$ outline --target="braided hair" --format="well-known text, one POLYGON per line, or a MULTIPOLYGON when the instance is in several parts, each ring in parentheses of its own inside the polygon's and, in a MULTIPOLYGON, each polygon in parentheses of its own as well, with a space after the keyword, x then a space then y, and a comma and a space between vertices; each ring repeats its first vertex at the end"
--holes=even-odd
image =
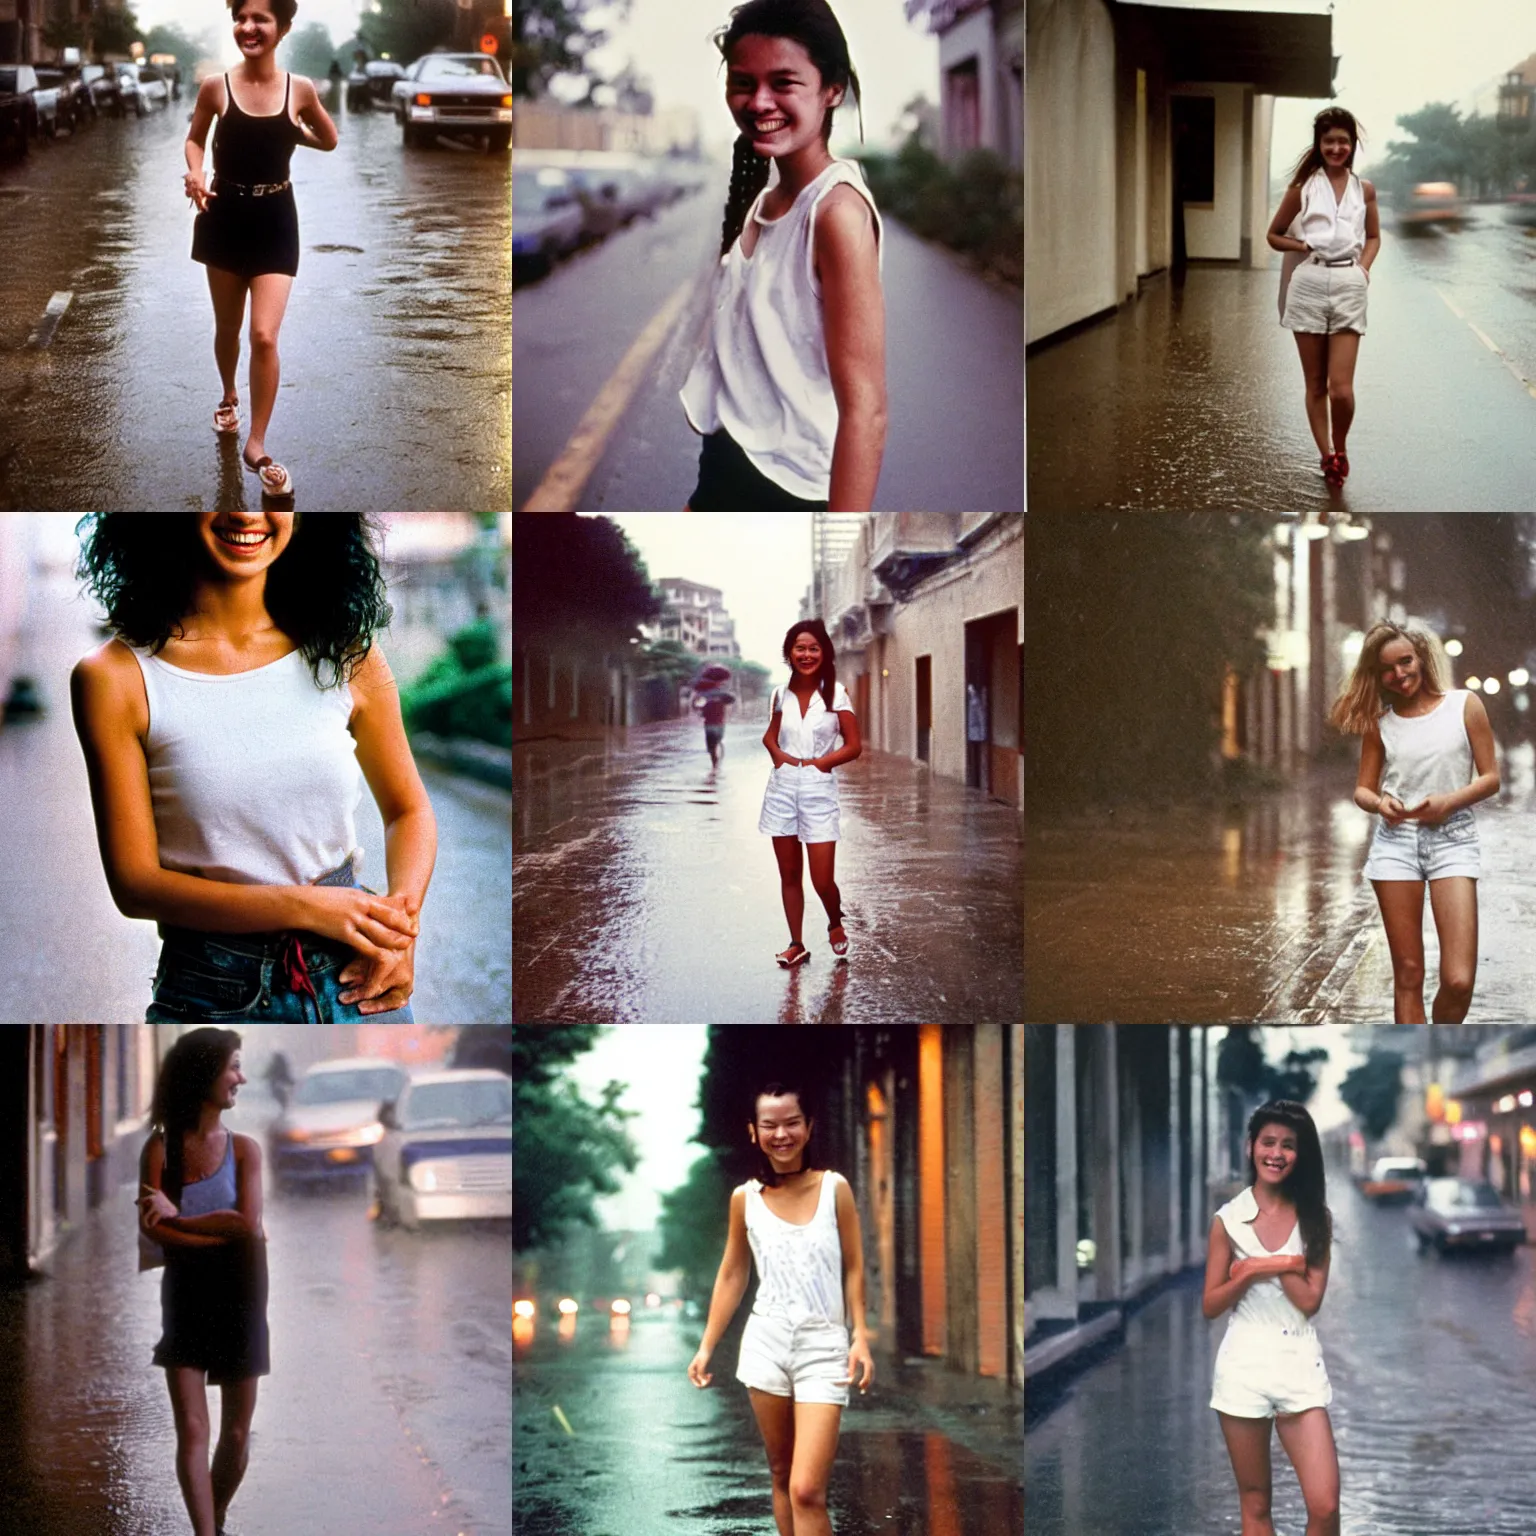
MULTIPOLYGON (((851 90, 858 105, 862 140, 862 101, 857 72, 853 69, 845 36, 827 0, 748 0, 731 11, 731 22, 712 37, 724 60, 728 62, 730 50, 742 36, 755 35, 786 38, 801 44, 822 77, 823 86, 851 90)), ((732 172, 722 225, 721 256, 725 255, 741 234, 749 208, 768 182, 770 157, 757 155, 745 133, 738 136, 733 147, 732 172)), ((830 140, 835 107, 827 110, 822 127, 823 144, 830 140)))

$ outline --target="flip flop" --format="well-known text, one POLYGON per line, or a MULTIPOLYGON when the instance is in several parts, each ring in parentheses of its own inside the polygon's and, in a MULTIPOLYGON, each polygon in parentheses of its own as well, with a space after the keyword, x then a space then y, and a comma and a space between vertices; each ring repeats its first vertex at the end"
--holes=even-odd
POLYGON ((789 948, 774 957, 781 968, 789 969, 806 962, 811 958, 810 951, 800 944, 792 944, 789 948))
POLYGON ((845 936, 841 941, 833 941, 830 936, 833 930, 843 926, 840 922, 829 926, 829 944, 832 951, 839 959, 846 960, 849 949, 849 941, 846 936, 846 930, 844 930, 845 936))
POLYGON ((294 491, 292 478, 285 467, 277 463, 268 455, 264 455, 254 464, 242 454, 242 462, 249 471, 258 475, 264 494, 273 497, 291 496, 294 491))
POLYGON ((215 432, 224 435, 239 434, 238 397, 233 401, 221 401, 213 416, 213 428, 215 432))

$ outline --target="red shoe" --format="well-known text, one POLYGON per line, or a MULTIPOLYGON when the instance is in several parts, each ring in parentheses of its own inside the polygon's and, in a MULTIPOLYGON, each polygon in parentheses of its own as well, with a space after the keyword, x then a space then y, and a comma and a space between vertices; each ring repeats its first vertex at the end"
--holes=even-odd
POLYGON ((1339 476, 1341 481, 1348 478, 1350 468, 1346 452, 1340 451, 1333 455, 1336 462, 1339 476))
POLYGON ((1331 453, 1321 456, 1321 471, 1327 485, 1332 489, 1339 489, 1342 485, 1345 471, 1340 469, 1340 455, 1331 453))

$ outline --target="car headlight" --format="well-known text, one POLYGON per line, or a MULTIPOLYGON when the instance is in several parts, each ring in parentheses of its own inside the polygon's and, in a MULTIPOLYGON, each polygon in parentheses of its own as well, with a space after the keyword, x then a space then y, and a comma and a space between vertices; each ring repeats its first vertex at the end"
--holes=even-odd
POLYGON ((1460 1224, 1456 1223, 1448 1223, 1446 1227, 1446 1232, 1448 1236, 1455 1237, 1460 1236, 1463 1230, 1460 1224))
POLYGON ((409 1181, 414 1189, 420 1192, 434 1192, 438 1187, 438 1178, 432 1167, 425 1163, 417 1163, 410 1169, 409 1181))

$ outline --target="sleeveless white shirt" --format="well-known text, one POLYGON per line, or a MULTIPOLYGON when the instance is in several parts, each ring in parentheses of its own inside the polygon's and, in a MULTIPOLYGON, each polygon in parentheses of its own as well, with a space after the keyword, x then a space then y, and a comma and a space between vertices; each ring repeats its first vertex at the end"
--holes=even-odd
POLYGON ((1473 777, 1473 755, 1465 723, 1467 690, 1454 689, 1447 692, 1435 709, 1424 715, 1404 717, 1389 709, 1377 720, 1386 756, 1380 792, 1395 796, 1406 808, 1418 805, 1427 795, 1448 793, 1465 787, 1473 777))
POLYGON ((320 690, 299 650, 264 666, 230 676, 190 672, 131 646, 143 674, 149 712, 146 754, 161 867, 175 871, 236 884, 307 884, 342 864, 350 854, 361 869, 354 817, 362 794, 362 778, 347 725, 354 704, 349 686, 320 690))
MULTIPOLYGON (((1228 1327, 1253 1324, 1302 1330, 1311 1328, 1311 1320, 1286 1295, 1279 1277, 1266 1277, 1250 1283, 1234 1307, 1228 1327)), ((1279 1250, 1268 1250, 1259 1241, 1251 1224, 1260 1212, 1251 1186, 1217 1210, 1236 1258, 1304 1254, 1299 1221, 1279 1250)))
POLYGON ((833 710, 827 711, 819 689, 814 689, 802 713, 799 700, 789 687, 776 688, 771 696, 770 719, 775 712, 781 714, 778 742, 781 751, 792 757, 814 759, 832 751, 842 742, 839 712, 853 713, 853 706, 841 682, 835 682, 833 693, 833 710))
POLYGON ((1365 241, 1366 205, 1360 177, 1351 171, 1342 197, 1337 200, 1325 169, 1319 168, 1301 186, 1301 209, 1287 232, 1290 237, 1304 241, 1317 254, 1326 259, 1339 260, 1352 257, 1358 260, 1363 253, 1365 241))
POLYGON ((801 1227, 782 1220, 769 1209, 761 1196, 762 1183, 754 1178, 743 1185, 747 1234, 760 1280, 752 1312, 794 1325, 813 1321, 842 1326, 845 1322, 841 1246, 836 1214, 835 1189, 842 1176, 828 1169, 823 1175, 815 1212, 809 1222, 801 1227))
POLYGON ((723 427, 762 475, 799 499, 827 501, 838 411, 827 361, 821 287, 815 274, 812 235, 817 208, 835 185, 852 185, 868 202, 875 224, 878 258, 883 268, 883 233, 879 212, 855 162, 836 159, 797 195, 790 209, 776 220, 763 219, 760 210, 765 195, 777 185, 777 176, 753 203, 743 227, 757 226, 757 239, 750 258, 743 254, 740 237, 722 258, 716 273, 715 308, 708 335, 680 394, 685 413, 694 431, 707 435, 723 427))

